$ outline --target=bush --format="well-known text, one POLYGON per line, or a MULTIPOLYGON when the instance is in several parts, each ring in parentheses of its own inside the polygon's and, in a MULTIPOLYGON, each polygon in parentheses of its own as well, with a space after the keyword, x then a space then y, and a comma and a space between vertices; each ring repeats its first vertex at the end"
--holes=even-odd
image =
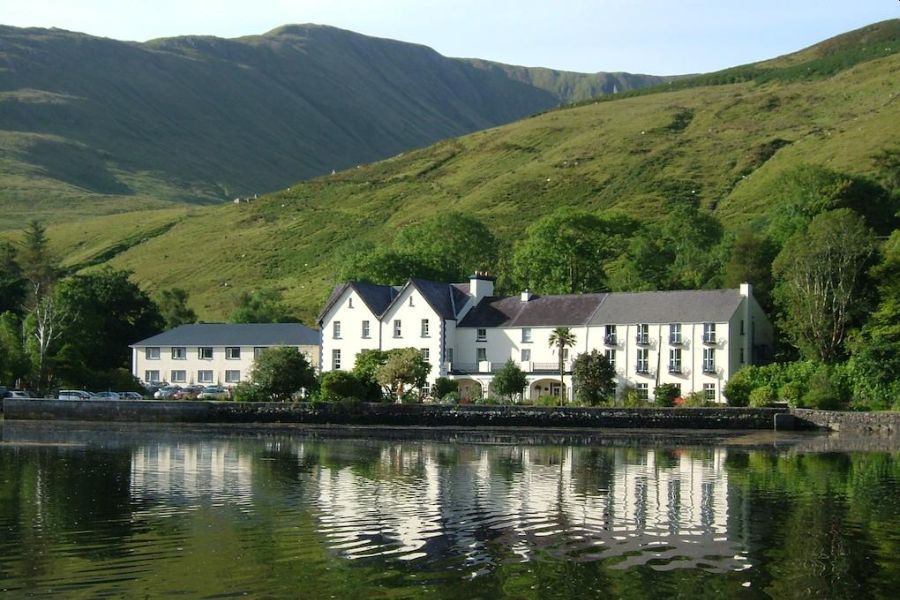
POLYGON ((752 391, 757 385, 757 368, 753 366, 749 366, 741 369, 734 374, 725 385, 723 391, 729 406, 740 407, 746 407, 749 403, 749 396, 752 391))
POLYGON ((319 400, 325 402, 335 402, 342 399, 351 398, 359 399, 365 397, 366 393, 366 385, 350 372, 342 371, 330 371, 322 374, 320 384, 319 400))
POLYGON ((657 406, 664 407, 672 407, 676 398, 680 396, 680 387, 674 384, 663 384, 656 387, 654 391, 654 402, 657 406))
POLYGON ((833 376, 830 368, 823 364, 813 375, 810 379, 808 388, 802 399, 802 404, 807 407, 825 410, 837 410, 843 407, 843 399, 846 397, 837 378, 833 376))
POLYGON ((439 400, 440 404, 454 405, 460 403, 460 396, 458 392, 452 391, 443 395, 439 400))
POLYGON ((459 382, 455 380, 451 380, 445 377, 440 377, 435 380, 435 382, 432 388, 432 394, 435 399, 442 400, 449 394, 456 394, 458 403, 459 391, 459 382))
POLYGON ((800 405, 804 390, 803 386, 799 383, 795 381, 790 381, 781 386, 778 391, 778 397, 779 399, 787 402, 789 406, 796 407, 800 405))
POLYGON ((705 407, 713 404, 708 401, 704 392, 698 391, 689 393, 684 399, 682 407, 705 407))
POLYGON ((756 387, 749 393, 749 406, 756 408, 760 408, 769 406, 777 400, 775 392, 770 385, 756 387))
POLYGON ((264 402, 269 400, 259 387, 251 383, 243 381, 235 385, 232 391, 232 397, 235 402, 264 402))
POLYGON ((534 406, 559 406, 559 397, 554 395, 540 395, 534 402, 534 406))

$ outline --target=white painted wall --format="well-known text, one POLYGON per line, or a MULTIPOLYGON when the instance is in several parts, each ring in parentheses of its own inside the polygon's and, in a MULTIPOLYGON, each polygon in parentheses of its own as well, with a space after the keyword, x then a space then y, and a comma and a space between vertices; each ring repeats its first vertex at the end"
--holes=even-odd
POLYGON ((420 350, 427 351, 427 358, 432 367, 428 380, 432 384, 436 378, 440 376, 442 351, 443 320, 425 299, 419 291, 412 286, 406 286, 382 317, 382 349, 387 350, 407 348, 411 347, 420 350), (428 321, 428 335, 423 335, 422 328, 423 319, 428 321), (399 337, 395 335, 395 323, 398 319, 401 325, 399 337))
POLYGON ((353 369, 356 355, 364 349, 379 349, 382 333, 379 321, 355 290, 348 288, 335 303, 322 320, 321 341, 321 357, 322 371, 336 370, 333 361, 333 350, 338 349, 341 353, 341 370, 349 371, 353 369), (369 321, 369 338, 362 338, 363 321, 369 321), (340 322, 340 337, 335 337, 334 322, 340 322))

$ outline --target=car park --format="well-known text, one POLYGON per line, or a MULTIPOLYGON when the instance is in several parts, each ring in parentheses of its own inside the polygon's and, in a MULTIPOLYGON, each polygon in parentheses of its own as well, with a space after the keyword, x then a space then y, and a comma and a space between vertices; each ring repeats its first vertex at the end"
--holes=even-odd
POLYGON ((198 398, 206 400, 217 399, 227 399, 229 396, 229 392, 224 387, 218 386, 207 386, 198 394, 198 398))

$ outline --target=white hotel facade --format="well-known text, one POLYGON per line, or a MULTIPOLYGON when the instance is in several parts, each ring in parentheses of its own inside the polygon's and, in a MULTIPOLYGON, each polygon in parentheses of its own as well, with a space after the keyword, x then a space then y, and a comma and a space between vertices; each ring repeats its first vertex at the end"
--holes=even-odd
POLYGON ((537 296, 526 291, 517 296, 494 296, 494 278, 478 273, 467 283, 442 283, 412 278, 401 286, 383 286, 354 281, 336 286, 318 320, 321 328, 321 370, 352 370, 357 353, 369 349, 387 350, 410 347, 420 349, 432 366, 428 384, 443 376, 460 381, 460 395, 470 398, 488 394, 494 373, 512 358, 528 376, 527 399, 558 392, 559 374, 557 350, 548 343, 553 329, 567 326, 575 337, 575 345, 563 355, 567 395, 572 396, 571 367, 575 355, 597 349, 605 354, 616 368, 619 387, 632 384, 644 398, 652 399, 655 386, 668 383, 679 385, 682 394, 701 391, 711 400, 725 402, 721 389, 730 377, 743 365, 764 362, 771 357, 773 337, 771 323, 753 296, 750 284, 742 284, 739 289, 537 296))

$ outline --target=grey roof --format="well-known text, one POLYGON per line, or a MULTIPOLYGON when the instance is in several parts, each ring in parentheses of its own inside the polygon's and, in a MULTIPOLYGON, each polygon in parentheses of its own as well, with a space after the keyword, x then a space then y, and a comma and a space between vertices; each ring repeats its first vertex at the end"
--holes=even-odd
POLYGON ((457 327, 508 327, 573 326, 587 324, 604 299, 609 294, 579 294, 575 295, 533 296, 528 302, 523 302, 519 296, 503 297, 486 297, 464 317, 457 327))
POLYGON ((442 283, 421 279, 410 279, 410 285, 414 286, 418 290, 437 313, 444 319, 456 319, 457 313, 464 302, 459 302, 460 294, 460 290, 452 284, 442 283))
POLYGON ((320 333, 299 323, 245 324, 199 323, 180 326, 152 337, 134 343, 132 347, 157 346, 275 346, 279 345, 306 346, 317 346, 320 342, 320 333))
POLYGON ((644 323, 715 322, 727 322, 739 307, 742 297, 737 289, 719 290, 667 291, 622 293, 612 293, 608 295, 590 321, 592 325, 613 324, 644 323))
POLYGON ((352 288, 372 312, 375 315, 380 317, 398 294, 398 287, 382 285, 354 281, 336 285, 317 319, 320 324, 324 317, 341 296, 347 288, 352 288))

